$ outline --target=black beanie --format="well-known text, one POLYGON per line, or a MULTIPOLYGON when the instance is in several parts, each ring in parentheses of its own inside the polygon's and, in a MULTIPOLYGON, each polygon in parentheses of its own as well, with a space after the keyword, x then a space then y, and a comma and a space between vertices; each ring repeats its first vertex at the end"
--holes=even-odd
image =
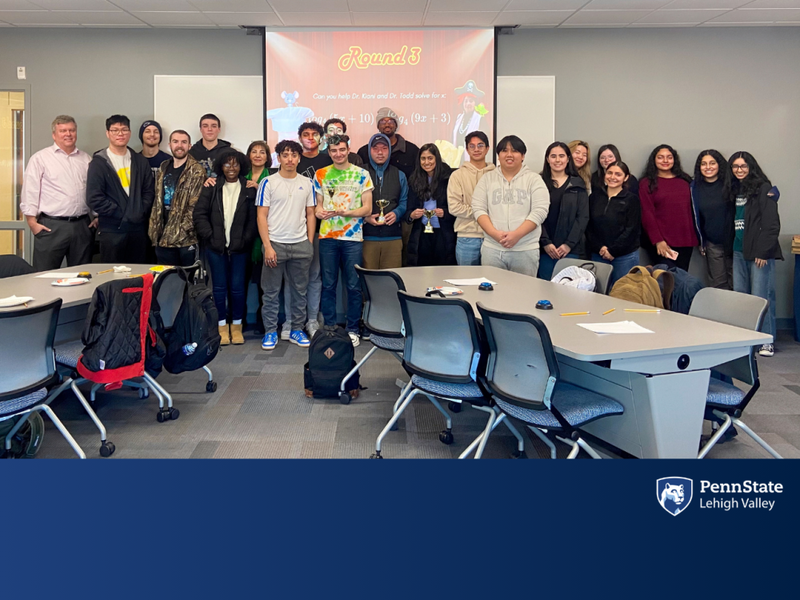
POLYGON ((148 127, 152 125, 158 129, 160 137, 160 141, 164 142, 163 141, 163 134, 162 129, 160 125, 157 121, 151 120, 143 122, 140 128, 139 133, 139 138, 142 143, 143 141, 143 136, 144 130, 148 127))

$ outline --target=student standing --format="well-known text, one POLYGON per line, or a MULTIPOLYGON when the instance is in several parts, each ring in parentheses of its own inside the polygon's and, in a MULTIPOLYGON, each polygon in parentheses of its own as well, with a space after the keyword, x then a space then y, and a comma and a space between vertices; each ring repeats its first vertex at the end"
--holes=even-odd
POLYGON ((148 244, 148 225, 155 194, 152 171, 148 162, 142 155, 131 150, 127 145, 131 138, 130 121, 125 115, 113 115, 106 120, 106 135, 109 140, 109 147, 95 153, 88 168, 86 193, 88 206, 98 214, 101 262, 122 265, 129 263, 142 264, 146 262, 148 244))
POLYGON ((408 196, 408 185, 405 175, 390 163, 391 147, 389 139, 384 134, 375 134, 369 142, 370 154, 370 162, 367 169, 373 182, 373 193, 372 214, 364 218, 363 267, 369 269, 398 268, 402 266, 402 249, 401 222, 406 212, 408 196), (382 210, 384 217, 383 223, 378 221, 382 210), (381 199, 387 203, 383 207, 379 206, 381 199))
POLYGON ((205 169, 208 177, 212 177, 216 178, 220 174, 215 167, 216 161, 221 153, 227 148, 231 147, 230 142, 220 139, 221 124, 220 119, 215 115, 210 113, 204 115, 200 118, 199 125, 201 133, 201 139, 190 148, 190 153, 205 169))
MULTIPOLYGON (((623 161, 617 147, 612 144, 605 144, 598 149, 597 170, 592 174, 591 183, 591 188, 605 186, 605 169, 610 163, 623 161)), ((627 182, 628 190, 637 196, 639 192, 639 182, 635 176, 631 174, 627 182)))
POLYGON ((591 184, 592 175, 591 170, 591 162, 589 144, 580 140, 574 140, 567 145, 572 155, 573 162, 578 174, 584 182, 587 194, 591 194, 592 189, 591 184))
POLYGON ((578 174, 572 161, 571 153, 567 145, 561 142, 554 142, 547 148, 542 172, 540 174, 548 189, 550 197, 550 204, 548 214, 541 228, 540 244, 541 250, 538 277, 550 281, 556 262, 562 258, 580 258, 584 251, 584 235, 589 219, 589 204, 585 184, 578 174))
POLYGON ((249 160, 241 152, 228 147, 217 155, 216 167, 221 172, 214 185, 203 189, 194 211, 194 223, 198 238, 203 242, 206 249, 206 258, 212 279, 212 290, 219 320, 219 329, 223 344, 243 344, 242 323, 245 314, 247 285, 246 278, 247 263, 251 255, 252 243, 258 231, 257 227, 255 201, 256 190, 248 186, 244 174, 250 169, 249 160), (230 311, 226 307, 229 293, 231 298, 230 311), (230 330, 227 322, 229 314, 232 320, 230 330))
POLYGON ((701 253, 705 259, 709 286, 722 289, 733 289, 732 265, 733 261, 733 237, 734 205, 730 198, 731 172, 727 162, 717 150, 709 149, 701 152, 697 158, 694 171, 694 178, 690 186, 693 209, 701 253))
MULTIPOLYGON (((344 120, 337 118, 330 118, 323 124, 324 136, 340 136, 347 133, 347 126, 344 120)), ((348 155, 348 162, 353 165, 360 167, 364 167, 365 164, 357 153, 350 151, 348 155)))
POLYGON ((193 158, 188 154, 191 143, 189 134, 183 130, 175 130, 170 136, 169 144, 173 157, 169 160, 163 162, 157 171, 155 190, 155 197, 149 223, 149 237, 155 247, 155 251, 158 262, 163 265, 190 266, 196 261, 198 240, 195 232, 193 219, 194 209, 201 193, 206 176, 205 169, 193 158))
MULTIPOLYGON (((776 304, 775 259, 784 260, 778 240, 780 232, 780 220, 776 199, 769 195, 772 185, 753 156, 747 152, 740 151, 733 154, 729 160, 733 174, 732 185, 732 194, 735 199, 733 255, 733 287, 735 291, 751 294, 767 299, 769 304, 762 331, 775 337, 776 333, 776 304)), ((769 357, 774 355, 774 343, 763 345, 758 353, 762 356, 769 357)))
POLYGON ((290 324, 290 341, 302 347, 311 345, 303 330, 306 320, 306 295, 308 284, 309 270, 313 255, 313 240, 316 231, 314 211, 315 202, 312 181, 297 173, 297 166, 302 155, 302 147, 295 141, 282 140, 276 147, 280 168, 278 172, 263 179, 259 186, 256 202, 259 233, 263 244, 264 267, 262 271, 261 284, 263 291, 262 315, 265 331, 262 343, 262 350, 273 350, 278 342, 277 330, 280 288, 285 279, 291 298, 285 309, 287 320, 290 324))
POLYGON ((160 125, 157 121, 149 120, 142 123, 139 132, 139 138, 142 143, 141 155, 147 159, 153 172, 154 179, 156 176, 159 168, 165 160, 169 160, 171 156, 160 149, 160 144, 162 140, 162 130, 160 125))
POLYGON ((92 228, 97 226, 97 221, 91 219, 86 200, 87 170, 92 157, 77 148, 77 126, 72 116, 60 115, 55 118, 52 124, 53 145, 34 154, 31 158, 24 172, 20 203, 20 210, 25 216, 29 227, 35 239, 33 261, 33 267, 38 271, 58 269, 66 257, 68 267, 91 262, 93 238, 92 228))
POLYGON ((647 234, 649 243, 647 248, 652 264, 663 263, 683 269, 688 271, 693 249, 698 244, 692 212, 691 195, 689 184, 691 177, 682 170, 679 155, 671 146, 663 144, 658 146, 651 152, 639 190, 641 204, 643 228, 647 234))
POLYGON ((438 148, 433 144, 425 144, 420 149, 419 162, 409 181, 408 222, 413 224, 407 247, 407 266, 435 266, 456 264, 456 237, 454 229, 455 218, 449 213, 447 195, 448 180, 452 171, 451 167, 442 161, 438 148), (434 232, 425 234, 424 230, 428 224, 428 217, 424 214, 426 210, 435 212, 429 220, 434 232))
MULTIPOLYGON (((420 149, 397 132, 399 117, 390 107, 383 107, 376 113, 376 123, 378 132, 388 137, 391 143, 391 157, 390 164, 398 168, 409 178, 415 169, 420 149)), ((364 164, 368 164, 369 158, 368 145, 364 144, 357 152, 364 164)))
POLYGON ((322 221, 319 233, 319 256, 322 275, 322 310, 326 326, 336 326, 336 295, 339 271, 343 270, 347 294, 346 327, 354 347, 360 344, 359 327, 362 308, 362 297, 359 279, 354 267, 362 264, 363 218, 372 213, 372 196, 373 184, 367 171, 348 162, 349 139, 346 135, 332 136, 328 139, 328 153, 334 164, 316 171, 314 183, 317 204, 315 216, 322 221))
POLYGON ((486 156, 490 149, 487 135, 480 131, 472 131, 465 136, 466 148, 469 160, 451 174, 448 184, 448 208, 451 215, 455 217, 454 229, 457 237, 456 244, 456 262, 460 265, 480 265, 481 249, 484 236, 483 230, 477 224, 472 208, 472 198, 474 190, 483 175, 495 169, 495 165, 486 163, 486 156))
POLYGON ((592 260, 613 265, 613 270, 608 289, 635 266, 639 264, 639 244, 641 233, 641 214, 639 198, 627 189, 627 183, 631 177, 629 169, 625 163, 621 161, 608 164, 605 169, 605 186, 594 188, 589 200, 590 218, 587 230, 587 241, 592 260))
POLYGON ((539 264, 539 241, 542 224, 547 216, 549 204, 548 190, 542 178, 523 164, 527 148, 519 137, 512 135, 502 138, 496 148, 499 160, 499 168, 485 174, 478 183, 473 194, 473 212, 479 225, 486 234, 481 250, 481 264, 492 266, 536 277, 539 264))

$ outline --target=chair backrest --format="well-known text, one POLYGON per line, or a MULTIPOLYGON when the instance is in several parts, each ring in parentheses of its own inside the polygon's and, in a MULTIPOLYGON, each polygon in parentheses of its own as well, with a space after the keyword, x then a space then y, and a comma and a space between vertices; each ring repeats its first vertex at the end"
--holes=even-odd
POLYGON ((404 291, 398 291, 405 332, 405 345, 403 355, 404 366, 409 372, 440 381, 454 383, 467 383, 477 380, 479 362, 481 357, 480 339, 473 309, 466 300, 455 298, 432 298, 412 296, 404 291))
POLYGON ((370 270, 355 266, 356 271, 360 279, 365 303, 363 313, 363 320, 366 327, 376 334, 388 337, 403 337, 402 328, 403 319, 397 294, 399 290, 405 291, 405 286, 401 277, 392 271, 386 270, 370 270))
POLYGON ((570 266, 575 266, 585 268, 583 265, 592 265, 596 280, 596 293, 607 294, 608 290, 608 286, 613 270, 613 266, 605 263, 587 260, 571 258, 566 257, 557 261, 553 270, 553 274, 556 275, 562 270, 570 266))
MULTIPOLYGON (((768 305, 768 300, 753 295, 714 288, 702 288, 695 296, 689 311, 689 315, 746 329, 757 331, 761 329, 768 305)), ((755 348, 751 348, 749 355, 715 367, 714 370, 752 385, 757 381, 758 375, 755 357, 755 348)))
POLYGON ((489 309, 478 302, 477 307, 480 312, 489 347, 489 356, 486 369, 486 386, 499 398, 522 407, 541 410, 551 408, 551 398, 554 386, 559 377, 559 369, 554 349, 547 328, 543 322, 534 316, 501 312, 489 309))
POLYGON ((32 266, 23 259, 15 255, 0 255, 0 279, 15 276, 29 274, 35 272, 32 266))
POLYGON ((11 310, 0 310, 0 367, 3 371, 0 375, 0 401, 4 395, 8 397, 17 397, 30 393, 55 382, 57 377, 54 350, 53 346, 62 299, 59 298, 41 306, 11 310))

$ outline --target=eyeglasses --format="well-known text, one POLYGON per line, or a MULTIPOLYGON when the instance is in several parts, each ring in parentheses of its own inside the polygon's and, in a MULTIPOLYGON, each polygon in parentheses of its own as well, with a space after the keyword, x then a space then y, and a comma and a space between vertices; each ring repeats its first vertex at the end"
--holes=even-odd
POLYGON ((746 165, 732 165, 731 168, 734 171, 740 171, 738 170, 744 171, 748 171, 750 166, 746 165))
POLYGON ((486 146, 485 144, 481 143, 480 143, 476 145, 474 144, 470 144, 466 147, 470 150, 482 150, 487 147, 486 146))
POLYGON ((108 130, 111 135, 118 135, 123 134, 130 133, 131 130, 128 128, 123 128, 121 129, 110 129, 108 130))

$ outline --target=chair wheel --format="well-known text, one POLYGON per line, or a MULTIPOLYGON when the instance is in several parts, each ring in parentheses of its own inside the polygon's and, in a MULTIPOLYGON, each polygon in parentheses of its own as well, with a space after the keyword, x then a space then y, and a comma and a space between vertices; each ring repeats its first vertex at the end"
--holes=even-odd
POLYGON ((150 394, 150 390, 146 387, 141 387, 143 388, 138 388, 138 395, 140 399, 144 399, 148 398, 150 394))
POLYGON ((106 441, 102 443, 99 452, 102 457, 110 457, 115 451, 115 445, 111 442, 106 441))
POLYGON ((439 435, 439 441, 446 445, 450 445, 453 443, 454 439, 452 432, 449 430, 443 430, 439 435))
POLYGON ((342 392, 339 396, 339 400, 341 404, 346 405, 350 404, 352 398, 349 392, 342 392))
POLYGON ((523 451, 521 452, 517 450, 517 451, 513 452, 511 456, 512 459, 528 459, 527 454, 523 451))
POLYGON ((452 401, 448 403, 448 407, 451 412, 456 413, 460 413, 462 409, 462 405, 460 403, 454 402, 452 402, 452 401))
POLYGON ((168 415, 167 411, 159 411, 157 414, 157 420, 159 423, 163 423, 168 418, 167 414, 168 415))
POLYGON ((213 381, 209 381, 206 385, 206 392, 211 393, 216 392, 217 388, 217 382, 213 381))
POLYGON ((179 418, 180 414, 179 410, 175 408, 169 408, 168 412, 169 414, 169 418, 172 420, 176 420, 179 418))
POLYGON ((383 457, 380 453, 380 451, 377 451, 371 455, 370 458, 371 459, 383 459, 383 457))

